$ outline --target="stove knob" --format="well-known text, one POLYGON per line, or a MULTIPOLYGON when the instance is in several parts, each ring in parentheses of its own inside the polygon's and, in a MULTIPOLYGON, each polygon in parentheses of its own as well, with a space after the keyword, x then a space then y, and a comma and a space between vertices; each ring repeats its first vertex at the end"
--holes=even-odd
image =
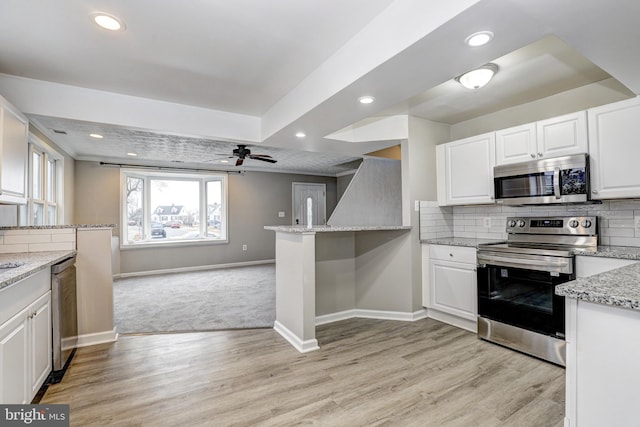
POLYGON ((509 220, 507 224, 509 228, 510 227, 515 227, 516 225, 516 221, 514 220, 509 220))
POLYGON ((518 222, 518 226, 522 228, 523 227, 525 226, 525 221, 523 220, 519 220, 518 222))
POLYGON ((582 226, 586 228, 587 228, 591 227, 592 223, 590 220, 583 220, 582 222, 582 226))
POLYGON ((579 221, 574 219, 569 221, 569 226, 572 228, 577 228, 579 224, 579 221))

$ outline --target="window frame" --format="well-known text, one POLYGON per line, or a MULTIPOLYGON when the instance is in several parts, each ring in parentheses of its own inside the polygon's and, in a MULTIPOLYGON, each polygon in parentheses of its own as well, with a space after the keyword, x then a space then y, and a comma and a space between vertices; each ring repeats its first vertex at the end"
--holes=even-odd
POLYGON ((64 158, 61 154, 31 132, 29 138, 28 184, 26 218, 23 218, 25 223, 30 226, 53 226, 62 224, 64 200, 64 158), (33 180, 34 164, 33 157, 36 152, 40 157, 39 163, 40 173, 40 198, 34 199, 34 184, 33 180), (42 213, 43 217, 42 224, 35 224, 34 218, 35 208, 36 204, 42 206, 43 211, 42 213), (54 223, 49 223, 49 208, 55 208, 56 218, 54 223), (48 171, 49 162, 53 162, 53 183, 50 183, 50 177, 48 171), (50 186, 52 190, 53 200, 49 200, 49 190, 50 186))
POLYGON ((209 172, 152 170, 137 168, 120 168, 120 216, 121 220, 120 235, 120 249, 125 250, 129 249, 190 246, 225 244, 229 244, 228 207, 228 173, 209 172), (175 181, 195 181, 199 183, 198 198, 200 237, 192 239, 160 240, 151 238, 151 225, 154 206, 151 205, 151 180, 164 180, 175 181), (142 209, 142 217, 144 238, 139 241, 128 241, 127 231, 128 223, 128 207, 126 191, 127 178, 134 178, 143 180, 142 209), (208 216, 207 211, 207 182, 221 182, 221 199, 222 203, 221 216, 221 238, 207 237, 208 216))

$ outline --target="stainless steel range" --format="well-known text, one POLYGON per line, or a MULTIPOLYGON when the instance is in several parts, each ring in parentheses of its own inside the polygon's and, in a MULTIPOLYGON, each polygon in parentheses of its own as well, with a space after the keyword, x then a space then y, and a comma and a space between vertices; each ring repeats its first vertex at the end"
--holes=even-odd
POLYGON ((508 237, 506 243, 480 245, 478 251, 478 334, 480 338, 506 346, 560 365, 565 366, 565 321, 564 298, 556 295, 554 286, 575 279, 573 252, 577 250, 595 250, 597 246, 597 217, 508 217, 506 227, 508 237))

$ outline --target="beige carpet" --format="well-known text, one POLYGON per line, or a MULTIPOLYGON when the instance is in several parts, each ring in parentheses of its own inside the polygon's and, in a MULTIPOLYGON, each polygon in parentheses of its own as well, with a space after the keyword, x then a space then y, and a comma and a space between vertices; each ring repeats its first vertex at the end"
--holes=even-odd
POLYGON ((275 264, 230 268, 184 273, 177 273, 119 279, 114 282, 114 319, 118 333, 173 332, 249 328, 272 327, 275 320, 275 264))

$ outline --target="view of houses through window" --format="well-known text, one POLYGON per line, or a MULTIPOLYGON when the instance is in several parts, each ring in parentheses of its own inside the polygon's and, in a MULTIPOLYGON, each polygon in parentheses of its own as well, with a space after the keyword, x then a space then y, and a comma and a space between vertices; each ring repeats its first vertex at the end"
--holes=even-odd
POLYGON ((146 244, 210 240, 226 240, 226 175, 200 175, 180 173, 156 172, 144 172, 132 170, 123 170, 123 218, 126 225, 123 229, 123 244, 146 244))

